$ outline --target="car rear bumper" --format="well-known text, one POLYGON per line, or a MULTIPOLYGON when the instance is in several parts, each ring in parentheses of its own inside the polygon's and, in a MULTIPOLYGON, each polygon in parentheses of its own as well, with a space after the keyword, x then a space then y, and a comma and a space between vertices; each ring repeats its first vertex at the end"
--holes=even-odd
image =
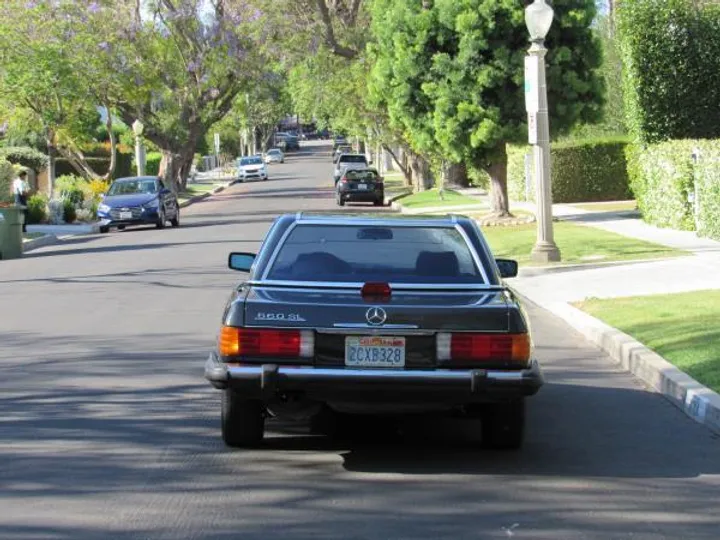
POLYGON ((535 394, 544 382, 540 365, 534 359, 528 369, 512 371, 473 369, 469 370, 401 370, 379 369, 325 368, 274 364, 254 365, 228 365, 221 362, 215 353, 211 353, 205 365, 205 377, 214 386, 221 389, 229 387, 239 390, 251 400, 274 396, 278 392, 299 392, 312 399, 323 401, 360 399, 369 402, 404 402, 461 404, 498 401, 519 398, 535 394))
POLYGON ((346 191, 340 191, 339 194, 344 200, 349 201, 371 202, 379 200, 384 200, 384 192, 380 191, 368 190, 348 190, 346 191))

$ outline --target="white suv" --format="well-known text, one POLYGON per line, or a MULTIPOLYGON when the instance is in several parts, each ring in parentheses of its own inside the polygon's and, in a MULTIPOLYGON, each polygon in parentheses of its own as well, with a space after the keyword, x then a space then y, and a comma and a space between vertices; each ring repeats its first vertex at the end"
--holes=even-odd
POLYGON ((266 165, 261 156, 248 156, 239 158, 237 162, 237 172, 238 181, 243 181, 253 179, 268 180, 268 175, 266 165))

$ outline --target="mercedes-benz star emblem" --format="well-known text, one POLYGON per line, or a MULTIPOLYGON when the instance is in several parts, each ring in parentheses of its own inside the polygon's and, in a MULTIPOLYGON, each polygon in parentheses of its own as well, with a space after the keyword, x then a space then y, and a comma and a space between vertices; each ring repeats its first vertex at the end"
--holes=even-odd
POLYGON ((366 313, 366 319, 370 325, 379 326, 385 323, 387 315, 384 309, 377 307, 371 307, 366 313))

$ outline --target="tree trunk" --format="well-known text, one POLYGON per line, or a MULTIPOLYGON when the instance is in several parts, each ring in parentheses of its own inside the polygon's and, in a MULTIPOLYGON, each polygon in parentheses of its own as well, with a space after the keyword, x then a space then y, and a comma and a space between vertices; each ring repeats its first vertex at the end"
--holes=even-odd
POLYGON ((507 153, 504 143, 497 148, 493 156, 493 161, 489 164, 485 164, 484 168, 490 178, 491 187, 490 194, 492 210, 492 214, 497 217, 507 217, 512 216, 509 211, 509 207, 507 183, 507 153))
POLYGON ((383 145, 383 147, 388 153, 403 174, 406 187, 412 187, 412 172, 410 168, 407 163, 406 153, 403 149, 403 147, 399 147, 397 155, 389 146, 383 145))
POLYGON ((185 190, 187 186, 187 181, 192 165, 194 154, 194 146, 187 145, 178 151, 161 148, 162 156, 159 171, 159 175, 163 180, 164 185, 176 193, 185 190))
POLYGON ((430 168, 429 162, 422 156, 414 152, 410 152, 410 167, 412 171, 412 180, 414 192, 424 191, 432 188, 434 182, 430 168))
POLYGON ((48 151, 48 166, 47 181, 48 183, 49 197, 52 197, 54 189, 56 177, 56 163, 55 158, 56 158, 55 135, 54 131, 50 129, 46 129, 46 140, 48 151))
POLYGON ((465 163, 460 163, 456 164, 448 164, 446 171, 446 179, 447 187, 451 188, 456 187, 469 187, 470 183, 469 181, 467 168, 465 163))

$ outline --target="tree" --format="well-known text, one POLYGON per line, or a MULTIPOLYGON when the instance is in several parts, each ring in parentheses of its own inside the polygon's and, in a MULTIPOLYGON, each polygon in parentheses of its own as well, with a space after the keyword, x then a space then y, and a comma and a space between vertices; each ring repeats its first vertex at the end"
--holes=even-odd
MULTIPOLYGON (((522 141, 527 135, 523 90, 523 60, 529 45, 523 7, 514 0, 375 0, 372 5, 375 67, 370 86, 371 93, 386 100, 391 123, 406 135, 414 150, 429 156, 438 155, 450 162, 485 170, 491 178, 493 212, 499 216, 508 215, 506 143, 522 141)), ((601 112, 603 85, 598 70, 601 58, 599 45, 591 29, 596 10, 593 0, 556 0, 553 4, 557 16, 546 40, 549 50, 546 58, 551 125, 554 135, 566 132, 577 122, 597 120, 601 112)))
POLYGON ((105 123, 111 142, 111 161, 107 172, 98 173, 89 166, 80 149, 81 144, 90 141, 89 134, 99 118, 97 104, 110 105, 102 84, 88 85, 88 80, 93 80, 95 63, 92 56, 84 55, 73 40, 75 33, 70 4, 46 2, 23 2, 19 0, 7 0, 0 10, 0 96, 13 110, 11 118, 24 120, 39 125, 44 133, 49 156, 50 186, 52 190, 54 175, 54 157, 57 151, 68 159, 78 171, 88 177, 109 178, 115 169, 116 157, 111 115, 105 123))

